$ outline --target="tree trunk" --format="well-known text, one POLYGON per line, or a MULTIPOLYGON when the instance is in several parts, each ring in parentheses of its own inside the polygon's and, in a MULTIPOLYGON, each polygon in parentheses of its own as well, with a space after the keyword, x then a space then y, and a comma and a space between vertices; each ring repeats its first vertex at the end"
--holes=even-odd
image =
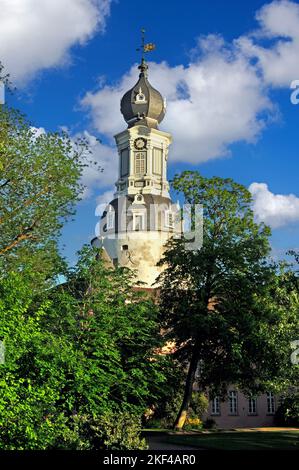
POLYGON ((193 347, 193 351, 189 367, 186 381, 184 394, 183 401, 176 419, 174 425, 174 429, 178 430, 182 429, 186 421, 187 415, 188 410, 192 396, 193 387, 195 379, 195 376, 198 364, 199 356, 199 346, 197 340, 193 347))

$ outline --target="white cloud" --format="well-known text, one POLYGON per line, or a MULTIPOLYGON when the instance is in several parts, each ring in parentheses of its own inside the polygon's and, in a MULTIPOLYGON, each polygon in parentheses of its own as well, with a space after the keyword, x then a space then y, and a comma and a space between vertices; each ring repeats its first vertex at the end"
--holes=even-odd
POLYGON ((263 75, 265 81, 273 86, 278 87, 282 86, 289 87, 292 81, 299 78, 299 4, 286 0, 275 1, 262 7, 256 16, 259 23, 259 29, 251 35, 242 37, 237 41, 244 54, 251 58, 257 58, 259 66, 263 75), (266 47, 259 44, 260 39, 273 41, 275 42, 266 47))
POLYGON ((299 221, 299 198, 293 194, 286 195, 278 194, 273 194, 268 188, 267 184, 254 182, 249 187, 249 191, 251 192, 253 199, 253 208, 257 222, 264 222, 274 228, 281 227, 290 223, 299 221))
POLYGON ((87 199, 92 195, 94 191, 110 188, 115 182, 117 178, 118 162, 117 153, 115 149, 107 145, 103 144, 93 135, 86 131, 85 131, 72 137, 75 141, 78 138, 84 138, 88 144, 91 154, 87 156, 92 162, 84 168, 82 176, 82 182, 85 187, 82 198, 87 199), (102 172, 98 169, 102 169, 102 172))
POLYGON ((105 27, 105 20, 109 12, 110 0, 1 0, 0 59, 12 78, 19 86, 34 77, 37 72, 50 67, 61 66, 70 63, 70 48, 76 44, 84 45, 97 31, 103 31, 105 27))
MULTIPOLYGON (((265 125, 265 114, 271 114, 275 110, 268 98, 254 67, 237 51, 224 47, 218 37, 210 36, 199 41, 198 50, 204 51, 204 55, 190 63, 187 67, 182 66, 170 67, 165 61, 160 64, 150 63, 149 80, 167 99, 167 114, 160 128, 172 132, 174 139, 170 160, 190 162, 194 163, 201 162, 227 154, 229 145, 238 141, 253 142, 265 125)), ((100 132, 111 137, 126 127, 119 110, 119 103, 123 94, 134 85, 138 78, 136 65, 114 86, 106 85, 95 93, 88 92, 81 103, 89 107, 95 128, 100 132)))
POLYGON ((97 202, 97 206, 95 211, 95 215, 98 216, 102 216, 103 212, 107 206, 114 198, 114 191, 113 189, 109 189, 97 197, 96 202, 97 202))
MULTIPOLYGON (((171 68, 165 61, 159 64, 150 63, 149 80, 167 98, 168 110, 160 129, 172 132, 174 140, 170 155, 170 161, 180 161, 198 163, 229 154, 231 145, 241 141, 253 144, 259 137, 263 129, 278 116, 278 109, 268 96, 270 86, 290 86, 291 81, 299 77, 299 5, 294 2, 284 0, 273 2, 262 7, 256 14, 258 28, 252 33, 243 36, 228 44, 219 36, 211 35, 200 38, 196 47, 192 52, 192 59, 188 66, 180 65, 171 68)), ((110 137, 124 128, 125 124, 119 111, 119 103, 122 96, 137 80, 136 64, 115 85, 105 84, 97 91, 87 93, 81 103, 88 107, 95 127, 98 131, 110 137)))
POLYGON ((46 132, 45 128, 41 127, 37 128, 38 127, 31 126, 31 130, 33 133, 35 138, 37 138, 41 135, 47 134, 46 133, 46 132))

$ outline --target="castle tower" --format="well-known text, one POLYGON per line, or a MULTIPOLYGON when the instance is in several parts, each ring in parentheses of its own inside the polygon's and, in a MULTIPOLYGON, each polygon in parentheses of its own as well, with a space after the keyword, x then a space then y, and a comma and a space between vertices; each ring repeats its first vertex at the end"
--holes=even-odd
POLYGON ((167 180, 167 168, 168 150, 172 140, 171 135, 158 129, 158 125, 165 116, 165 101, 159 92, 151 86, 148 80, 148 66, 143 57, 139 66, 139 79, 132 89, 126 92, 121 101, 121 112, 128 126, 127 129, 115 135, 115 139, 119 155, 118 176, 114 198, 107 206, 101 218, 98 236, 91 243, 103 247, 114 265, 126 266, 136 271, 136 281, 144 282, 144 287, 152 288, 161 270, 157 265, 163 254, 165 244, 178 230, 176 219, 178 208, 171 200, 169 194, 169 184, 167 180))

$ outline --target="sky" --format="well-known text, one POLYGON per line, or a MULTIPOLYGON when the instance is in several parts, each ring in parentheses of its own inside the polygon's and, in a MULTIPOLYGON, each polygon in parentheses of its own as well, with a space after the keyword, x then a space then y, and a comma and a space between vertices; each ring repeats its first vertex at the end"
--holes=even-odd
POLYGON ((74 140, 83 135, 88 140, 95 160, 102 166, 104 172, 98 172, 92 167, 86 169, 82 178, 86 188, 73 221, 68 222, 63 230, 61 248, 71 264, 75 262, 77 251, 94 236, 100 205, 112 199, 117 173, 118 160, 113 135, 125 129, 126 125, 120 112, 120 100, 123 94, 136 83, 138 76, 140 29, 146 28, 146 41, 156 43, 156 49, 148 55, 150 81, 167 99, 167 114, 160 128, 173 134, 173 143, 169 153, 168 178, 185 169, 197 169, 205 176, 230 177, 249 188, 253 197, 253 209, 257 221, 263 221, 272 227, 271 241, 274 257, 282 258, 288 249, 299 249, 298 125, 299 117, 299 2, 285 0, 268 2, 256 0, 241 2, 237 0, 169 0, 145 2, 134 0, 0 0, 0 59, 17 89, 13 96, 7 96, 8 102, 23 111, 35 127, 44 132, 67 129, 74 140))

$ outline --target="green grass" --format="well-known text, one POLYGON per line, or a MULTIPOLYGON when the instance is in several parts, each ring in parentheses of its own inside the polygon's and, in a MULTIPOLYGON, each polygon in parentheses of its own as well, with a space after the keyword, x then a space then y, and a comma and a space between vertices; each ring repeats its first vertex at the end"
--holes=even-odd
POLYGON ((217 432, 209 434, 187 435, 168 435, 163 438, 164 441, 168 443, 197 447, 202 449, 235 450, 299 450, 299 430, 295 431, 283 430, 285 431, 274 431, 244 432, 240 431, 226 432, 217 432))

